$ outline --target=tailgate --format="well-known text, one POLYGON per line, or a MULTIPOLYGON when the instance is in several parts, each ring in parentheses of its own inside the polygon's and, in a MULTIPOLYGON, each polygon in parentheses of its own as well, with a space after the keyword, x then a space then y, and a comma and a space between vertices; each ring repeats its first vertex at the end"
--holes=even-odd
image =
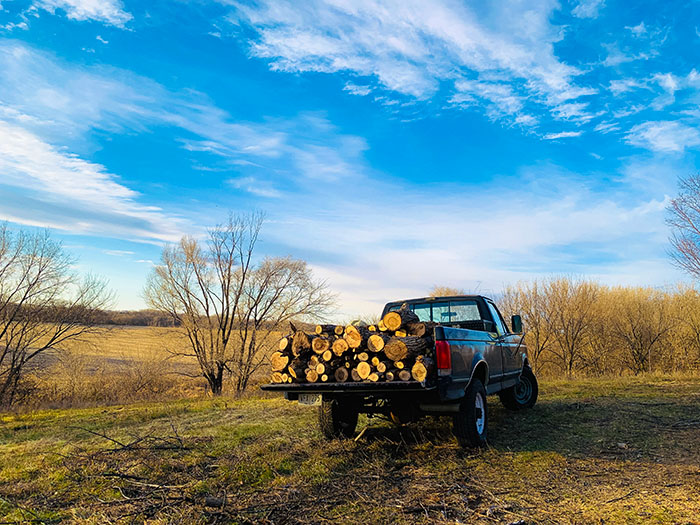
POLYGON ((435 390, 436 386, 426 386, 422 383, 417 381, 405 381, 397 382, 359 382, 329 383, 286 383, 266 384, 259 387, 263 390, 277 392, 306 393, 376 393, 409 392, 425 392, 435 390))

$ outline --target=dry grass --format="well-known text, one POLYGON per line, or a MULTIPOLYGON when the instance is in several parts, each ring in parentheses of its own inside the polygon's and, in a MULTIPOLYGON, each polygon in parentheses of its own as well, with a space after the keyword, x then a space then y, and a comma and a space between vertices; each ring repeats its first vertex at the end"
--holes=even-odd
POLYGON ((367 429, 358 441, 324 441, 315 427, 315 410, 276 398, 238 400, 187 400, 92 409, 50 410, 2 417, 0 435, 0 521, 17 522, 127 523, 148 521, 152 523, 644 523, 698 523, 700 509, 700 378, 654 376, 637 378, 543 381, 539 405, 527 413, 508 413, 491 397, 491 449, 466 453, 457 447, 446 420, 429 418, 415 425, 399 429, 382 420, 362 420, 367 429))

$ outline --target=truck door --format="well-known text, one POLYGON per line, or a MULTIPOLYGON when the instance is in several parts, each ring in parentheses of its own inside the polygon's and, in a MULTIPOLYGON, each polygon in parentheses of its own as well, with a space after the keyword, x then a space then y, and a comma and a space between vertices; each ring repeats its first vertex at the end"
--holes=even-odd
POLYGON ((511 333, 496 306, 488 300, 487 305, 496 325, 499 337, 498 340, 498 345, 502 361, 502 375, 500 379, 502 384, 502 388, 507 388, 517 383, 522 366, 522 360, 519 350, 521 335, 511 333))

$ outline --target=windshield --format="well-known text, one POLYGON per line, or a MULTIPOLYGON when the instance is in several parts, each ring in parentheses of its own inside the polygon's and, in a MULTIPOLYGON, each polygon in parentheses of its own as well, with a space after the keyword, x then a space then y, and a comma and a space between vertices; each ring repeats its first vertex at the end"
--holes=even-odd
MULTIPOLYGON (((417 303, 409 304, 409 308, 417 315, 420 321, 433 321, 439 323, 458 323, 468 321, 476 321, 481 320, 481 317, 476 300, 455 300, 453 301, 435 302, 417 303)), ((395 311, 399 309, 401 305, 397 305, 390 307, 389 311, 395 311)))

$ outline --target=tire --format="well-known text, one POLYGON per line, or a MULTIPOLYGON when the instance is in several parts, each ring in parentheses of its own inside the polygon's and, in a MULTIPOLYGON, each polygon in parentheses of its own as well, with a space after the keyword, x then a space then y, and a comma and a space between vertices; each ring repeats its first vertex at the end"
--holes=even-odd
POLYGON ((474 378, 467 389, 466 393, 459 406, 459 412, 453 417, 453 432, 460 446, 467 448, 485 447, 487 445, 488 423, 488 410, 486 398, 486 393, 483 383, 478 379, 474 378))
POLYGON ((536 377, 529 366, 524 366, 519 382, 514 386, 500 392, 499 396, 502 403, 507 409, 517 411, 531 408, 535 405, 538 395, 538 385, 536 377))
POLYGON ((327 439, 344 438, 349 438, 354 435, 358 420, 358 413, 356 408, 350 402, 336 399, 323 399, 318 412, 319 425, 323 434, 327 439))

